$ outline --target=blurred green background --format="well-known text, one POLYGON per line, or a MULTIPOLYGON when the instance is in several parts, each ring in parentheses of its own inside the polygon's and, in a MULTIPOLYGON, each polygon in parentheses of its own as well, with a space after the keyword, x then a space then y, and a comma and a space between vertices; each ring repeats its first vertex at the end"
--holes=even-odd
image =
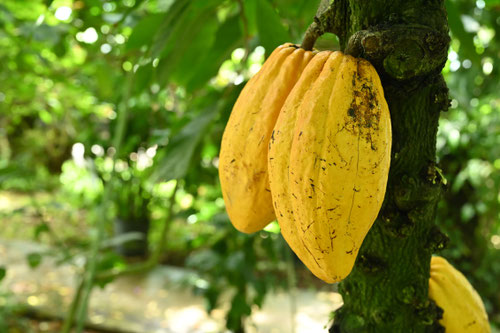
MULTIPOLYGON (((208 313, 223 303, 228 305, 223 317, 227 329, 241 332, 250 313, 260 306, 269 292, 279 290, 289 292, 299 288, 334 291, 336 286, 326 286, 312 276, 291 253, 274 223, 252 236, 236 232, 226 217, 217 174, 219 145, 232 105, 246 81, 257 72, 267 55, 282 42, 299 42, 315 13, 319 1, 297 0, 44 0, 3 0, 0 6, 0 242, 6 243, 16 240, 45 245, 44 250, 28 251, 23 260, 34 270, 46 260, 75 267, 76 272, 91 271, 101 287, 121 276, 148 272, 159 264, 185 268, 194 274, 183 281, 185 287, 205 299, 208 313)), ((451 239, 442 254, 464 273, 482 296, 492 324, 500 328, 500 0, 447 0, 447 7, 452 40, 444 75, 450 90, 451 108, 441 115, 438 140, 438 159, 449 189, 439 205, 438 223, 451 239)), ((9 265, 1 258, 10 255, 0 251, 0 332, 60 331, 63 324, 42 328, 12 289, 2 285, 2 279, 9 276, 9 265)), ((74 284, 72 303, 84 308, 93 286, 87 276, 74 284), (80 298, 73 296, 76 289, 81 289, 80 298)), ((316 43, 319 48, 338 49, 337 37, 327 34, 316 43)), ((85 315, 73 310, 77 322, 85 315)))

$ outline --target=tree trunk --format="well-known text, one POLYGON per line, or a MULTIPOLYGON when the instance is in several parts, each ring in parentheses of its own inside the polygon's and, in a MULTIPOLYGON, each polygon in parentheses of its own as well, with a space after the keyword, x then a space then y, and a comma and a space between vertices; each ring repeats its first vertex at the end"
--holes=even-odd
POLYGON ((428 284, 431 254, 445 245, 446 237, 435 227, 436 207, 442 192, 444 182, 435 161, 439 112, 447 110, 449 102, 446 85, 440 73, 446 60, 449 41, 446 11, 443 0, 332 0, 327 11, 316 18, 316 28, 338 34, 343 51, 367 59, 376 67, 381 78, 391 115, 393 138, 391 166, 385 200, 379 216, 365 239, 352 272, 338 287, 345 304, 336 314, 331 332, 439 332, 445 331, 437 322, 443 312, 428 298, 428 284))

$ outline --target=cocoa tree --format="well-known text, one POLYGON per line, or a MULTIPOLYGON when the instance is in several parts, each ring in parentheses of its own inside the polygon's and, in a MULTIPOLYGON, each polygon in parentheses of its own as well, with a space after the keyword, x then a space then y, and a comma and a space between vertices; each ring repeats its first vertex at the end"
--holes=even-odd
POLYGON ((428 280, 431 254, 445 246, 446 238, 435 226, 436 209, 445 181, 436 163, 436 138, 439 114, 448 108, 448 89, 440 72, 446 61, 449 42, 447 16, 443 1, 418 0, 408 1, 400 0, 384 1, 335 0, 322 3, 314 22, 309 28, 303 42, 303 47, 310 49, 317 37, 326 32, 337 34, 342 49, 349 54, 368 59, 376 68, 381 78, 391 115, 393 136, 390 172, 385 200, 378 217, 363 243, 353 271, 339 286, 345 305, 336 313, 335 320, 329 332, 440 332, 445 330, 437 323, 443 312, 428 297, 428 280))

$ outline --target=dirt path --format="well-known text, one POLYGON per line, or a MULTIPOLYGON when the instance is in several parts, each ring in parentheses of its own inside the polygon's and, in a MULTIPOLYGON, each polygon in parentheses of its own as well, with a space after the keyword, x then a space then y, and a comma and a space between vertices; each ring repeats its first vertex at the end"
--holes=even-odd
MULTIPOLYGON (((191 272, 180 268, 161 266, 146 275, 124 277, 109 284, 104 289, 96 288, 92 296, 89 312, 89 319, 92 323, 110 329, 141 333, 197 333, 224 332, 224 317, 229 305, 227 302, 210 314, 206 314, 204 299, 194 295, 184 282, 191 272)), ((0 241, 0 266, 7 266, 7 275, 0 285, 0 291, 10 291, 17 300, 57 317, 63 315, 69 306, 74 290, 75 276, 80 268, 66 264, 57 266, 53 259, 45 258, 35 270, 28 267, 25 257, 28 253, 41 251, 46 249, 37 244, 23 241, 0 241)), ((298 290, 296 297, 297 310, 294 320, 297 333, 326 332, 329 312, 341 305, 341 296, 335 293, 320 293, 310 290, 298 290)), ((272 333, 284 332, 288 333, 292 332, 291 299, 286 293, 270 294, 261 310, 256 309, 247 324, 247 332, 272 333)))

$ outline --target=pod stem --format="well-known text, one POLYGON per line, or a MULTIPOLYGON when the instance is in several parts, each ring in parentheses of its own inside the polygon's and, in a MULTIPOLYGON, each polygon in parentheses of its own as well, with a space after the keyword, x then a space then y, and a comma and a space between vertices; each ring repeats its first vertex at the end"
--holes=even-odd
POLYGON ((340 31, 337 22, 340 22, 335 17, 339 12, 338 8, 339 4, 339 1, 333 0, 322 0, 319 6, 313 21, 307 29, 302 42, 301 47, 308 51, 312 50, 316 41, 319 37, 325 33, 329 32, 338 35, 340 31))
MULTIPOLYGON (((324 33, 319 26, 315 20, 308 28, 305 34, 304 38, 302 42, 301 47, 307 51, 311 51, 312 50, 317 39, 318 38, 324 33)), ((317 17, 315 17, 316 21, 317 17)))

